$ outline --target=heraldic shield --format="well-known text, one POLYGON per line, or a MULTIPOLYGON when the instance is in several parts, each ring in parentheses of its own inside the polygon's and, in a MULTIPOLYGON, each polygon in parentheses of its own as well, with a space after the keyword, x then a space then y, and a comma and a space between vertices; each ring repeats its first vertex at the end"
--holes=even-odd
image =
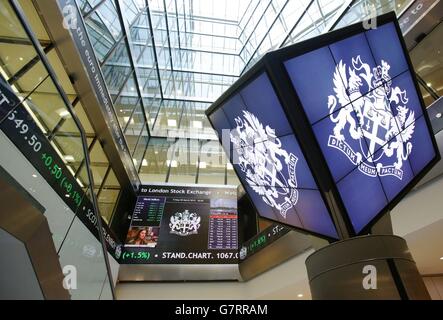
POLYGON ((390 13, 377 18, 377 29, 367 29, 360 23, 268 53, 234 83, 206 112, 209 119, 250 201, 260 216, 327 239, 343 239, 368 232, 373 224, 400 201, 441 158, 438 150, 426 110, 395 13, 390 13))

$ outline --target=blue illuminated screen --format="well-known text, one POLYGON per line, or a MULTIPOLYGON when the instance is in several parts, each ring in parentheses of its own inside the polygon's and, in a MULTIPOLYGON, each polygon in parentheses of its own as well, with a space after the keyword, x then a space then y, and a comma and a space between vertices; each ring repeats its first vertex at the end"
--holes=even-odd
POLYGON ((260 216, 332 238, 337 238, 337 234, 330 215, 290 125, 269 79, 266 73, 263 73, 240 90, 209 116, 210 120, 218 134, 238 176, 255 206, 260 216))
POLYGON ((291 59, 283 62, 312 128, 348 213, 351 222, 356 233, 362 231, 436 156, 433 144, 416 87, 401 43, 394 23, 388 23, 291 59))

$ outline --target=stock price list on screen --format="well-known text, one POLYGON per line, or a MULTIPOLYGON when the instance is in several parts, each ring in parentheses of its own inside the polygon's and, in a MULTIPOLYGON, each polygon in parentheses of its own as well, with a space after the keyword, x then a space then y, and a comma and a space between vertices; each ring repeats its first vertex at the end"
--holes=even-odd
POLYGON ((237 249, 238 245, 238 217, 237 212, 232 212, 220 210, 211 210, 209 218, 209 230, 208 249, 237 249))
POLYGON ((165 201, 165 197, 153 197, 139 196, 136 203, 133 214, 131 226, 159 226, 161 221, 162 216, 164 211, 165 201))

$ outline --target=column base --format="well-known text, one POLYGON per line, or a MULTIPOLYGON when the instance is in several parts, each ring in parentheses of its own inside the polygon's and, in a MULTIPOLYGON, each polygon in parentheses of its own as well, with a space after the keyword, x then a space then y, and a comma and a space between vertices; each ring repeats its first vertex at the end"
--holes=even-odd
POLYGON ((334 299, 345 299, 380 300, 384 299, 421 300, 429 300, 430 298, 423 280, 409 251, 406 241, 401 237, 389 235, 371 235, 367 236, 356 237, 331 244, 317 251, 308 257, 306 263, 312 296, 313 300, 334 299))

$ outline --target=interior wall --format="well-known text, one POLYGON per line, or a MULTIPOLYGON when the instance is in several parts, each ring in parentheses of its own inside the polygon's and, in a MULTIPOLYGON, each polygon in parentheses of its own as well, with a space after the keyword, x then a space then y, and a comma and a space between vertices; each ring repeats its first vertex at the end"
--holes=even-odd
POLYGON ((423 277, 424 281, 429 293, 431 296, 432 300, 443 300, 443 275, 439 275, 441 276, 429 276, 423 277))
POLYGON ((394 234, 404 237, 408 234, 418 230, 438 221, 443 218, 443 214, 439 195, 443 189, 443 176, 439 176, 422 186, 417 190, 411 192, 391 211, 391 215, 394 234))
POLYGON ((44 298, 42 291, 27 250, 23 242, 22 242, 7 232, 0 228, 0 255, 3 259, 0 259, 0 300, 10 299, 43 300, 44 298))
POLYGON ((117 299, 154 300, 240 300, 272 299, 281 300, 308 299, 311 298, 305 263, 306 258, 315 251, 309 250, 301 254, 247 282, 192 282, 156 283, 152 282, 146 283, 139 282, 125 283, 119 283, 116 288, 116 293, 117 299))
POLYGON ((41 206, 45 208, 44 215, 47 219, 48 223, 59 258, 61 267, 75 267, 76 273, 77 286, 70 289, 71 299, 98 299, 102 296, 110 296, 110 286, 106 279, 106 269, 101 244, 69 208, 58 195, 41 176, 24 156, 6 136, 1 130, 0 132, 0 166, 12 176, 41 206))

